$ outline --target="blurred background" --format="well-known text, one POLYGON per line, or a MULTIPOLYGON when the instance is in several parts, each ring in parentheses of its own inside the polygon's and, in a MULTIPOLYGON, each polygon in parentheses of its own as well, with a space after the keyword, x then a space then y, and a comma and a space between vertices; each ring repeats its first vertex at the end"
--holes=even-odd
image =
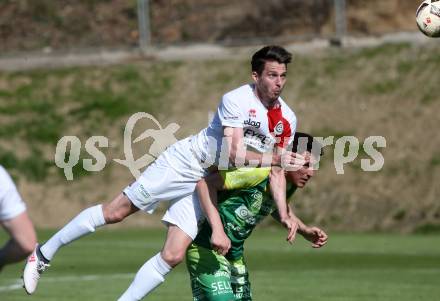
MULTIPOLYGON (((2 0, 0 7, 0 161, 15 177, 37 227, 58 227, 82 207, 111 198, 134 179, 128 169, 112 160, 123 158, 123 129, 130 115, 142 111, 153 114, 164 127, 173 122, 180 124, 178 139, 194 133, 206 125, 222 94, 250 80, 249 60, 252 53, 267 43, 281 43, 295 54, 283 97, 298 114, 299 129, 321 137, 355 136, 360 142, 359 158, 345 165, 344 175, 335 174, 333 147, 329 147, 316 178, 298 196, 295 205, 306 221, 341 231, 393 231, 398 232, 435 231, 440 229, 439 174, 440 157, 437 130, 440 124, 436 113, 439 108, 437 73, 440 62, 438 40, 425 38, 416 28, 414 15, 418 3, 407 0, 368 1, 352 0, 301 0, 252 1, 206 0, 134 1, 105 0, 55 1, 2 0), (74 180, 69 182, 54 162, 55 148, 59 139, 67 135, 77 135, 82 143, 81 160, 74 168, 74 180), (101 172, 88 172, 83 169, 82 159, 94 159, 84 149, 87 138, 100 135, 109 137, 109 148, 102 148, 107 159, 105 167, 101 172), (378 150, 386 157, 381 171, 366 172, 361 169, 359 160, 370 158, 361 147, 368 136, 384 136, 387 146, 378 150)), ((127 225, 159 225, 157 213, 153 219, 142 216, 128 220, 127 225)), ((153 139, 137 146, 138 157, 148 151, 153 139)))
MULTIPOLYGON (((129 116, 138 111, 150 112, 164 124, 176 121, 181 127, 177 134, 179 138, 196 132, 207 124, 209 112, 214 111, 222 94, 249 80, 249 56, 263 44, 280 42, 296 54, 284 95, 299 117, 299 129, 322 137, 352 135, 362 141, 369 136, 384 136, 388 146, 380 151, 386 156, 383 170, 366 173, 360 169, 360 158, 348 165, 344 175, 336 175, 331 150, 325 158, 318 176, 304 192, 296 206, 308 221, 343 230, 393 230, 406 232, 439 228, 440 223, 439 180, 439 140, 436 130, 440 124, 435 113, 439 107, 437 82, 434 75, 440 62, 438 41, 424 38, 415 27, 414 13, 418 3, 406 0, 369 1, 351 0, 312 0, 243 1, 215 0, 127 1, 111 0, 52 1, 3 0, 0 4, 0 108, 0 161, 16 177, 38 227, 59 226, 73 213, 87 204, 109 199, 131 180, 131 173, 111 160, 122 156, 123 127, 129 116), (96 134, 110 137, 110 147, 106 150, 107 166, 102 172, 88 173, 78 164, 74 181, 68 183, 53 161, 57 141, 64 135, 78 135, 84 144, 87 138, 96 134), (90 189, 101 182, 103 189, 90 189), (110 181, 115 185, 105 186, 110 181)), ((85 151, 80 159, 91 157, 85 151)))
MULTIPOLYGON (((416 28, 415 13, 419 1, 409 0, 197 0, 59 0, 0 0, 0 162, 14 177, 42 241, 84 208, 112 198, 135 179, 128 169, 113 160, 124 159, 124 129, 129 117, 138 111, 152 114, 164 128, 172 123, 178 123, 177 139, 183 138, 205 127, 224 93, 250 81, 250 56, 265 44, 281 44, 294 54, 283 96, 298 116, 298 130, 322 137, 355 136, 361 148, 356 159, 344 165, 344 174, 336 174, 334 144, 327 147, 318 172, 306 188, 296 193, 293 203, 298 216, 308 223, 320 226, 330 232, 329 246, 315 253, 300 240, 292 248, 283 242, 284 230, 276 230, 269 219, 246 247, 257 300, 289 300, 294 294, 300 300, 435 300, 438 295, 440 212, 440 117, 438 71, 440 67, 440 40, 425 38, 416 28), (57 143, 63 136, 77 136, 81 144, 80 160, 73 170, 73 181, 67 181, 62 170, 54 162, 57 143), (97 160, 84 147, 91 136, 108 136, 109 146, 101 149, 106 158, 104 170, 90 173, 83 168, 83 159, 97 160), (383 136, 387 147, 376 149, 384 156, 384 165, 379 171, 369 172, 362 170, 361 159, 371 159, 362 144, 369 136, 383 136), (268 275, 275 281, 267 288, 268 275)), ((154 215, 138 214, 92 238, 82 240, 65 251, 42 286, 53 289, 35 295, 35 300, 110 300, 123 291, 142 262, 161 247, 164 228, 159 221, 166 207, 161 207, 154 215), (103 292, 102 281, 110 283, 103 292), (83 290, 84 281, 88 281, 88 290, 83 290)), ((0 277, 0 300, 25 300, 18 280, 20 266, 6 267, 0 277)), ((176 300, 176 290, 189 300, 190 293, 187 276, 181 267, 151 300, 176 300)), ((154 136, 133 145, 136 159, 147 153, 151 162, 158 154, 152 148, 154 136)), ((157 124, 144 120, 136 125, 135 134, 150 129, 160 129, 157 124)), ((6 234, 0 231, 0 241, 6 240, 6 234)))
POLYGON ((414 18, 417 1, 397 0, 378 1, 346 0, 276 0, 272 1, 252 0, 245 0, 237 2, 225 0, 171 0, 167 1, 157 0, 124 1, 120 0, 108 1, 104 0, 56 1, 44 0, 30 1, 22 0, 13 1, 3 0, 0 14, 1 18, 1 53, 14 53, 20 51, 45 51, 111 47, 133 48, 138 46, 140 38, 150 45, 161 45, 199 43, 211 43, 227 45, 243 45, 261 42, 262 40, 291 42, 293 40, 310 39, 318 37, 328 38, 347 33, 351 36, 367 36, 406 31, 415 31, 414 18))

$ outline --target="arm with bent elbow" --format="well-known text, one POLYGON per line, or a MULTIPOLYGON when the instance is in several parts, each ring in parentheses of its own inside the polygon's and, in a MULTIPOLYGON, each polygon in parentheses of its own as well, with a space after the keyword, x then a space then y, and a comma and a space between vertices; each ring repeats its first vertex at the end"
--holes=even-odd
POLYGON ((231 242, 224 231, 223 225, 217 207, 217 192, 222 189, 224 183, 223 179, 218 172, 215 172, 203 178, 197 183, 196 187, 201 207, 212 229, 211 242, 212 249, 222 255, 226 255, 231 246, 231 242))

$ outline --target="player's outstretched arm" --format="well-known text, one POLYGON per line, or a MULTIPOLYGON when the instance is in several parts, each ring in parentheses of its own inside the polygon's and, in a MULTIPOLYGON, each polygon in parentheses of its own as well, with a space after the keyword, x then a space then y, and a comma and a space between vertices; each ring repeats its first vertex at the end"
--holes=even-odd
POLYGON ((297 220, 298 226, 298 233, 304 237, 304 238, 312 243, 312 247, 315 248, 320 248, 324 246, 327 242, 328 240, 328 235, 321 229, 317 227, 312 226, 312 227, 306 225, 297 217, 291 212, 291 216, 297 220))
POLYGON ((222 189, 224 183, 223 179, 217 171, 200 180, 197 184, 196 188, 198 195, 200 204, 212 229, 211 243, 213 250, 222 255, 226 255, 231 246, 231 242, 225 233, 221 219, 217 209, 217 194, 220 189, 222 189))
POLYGON ((276 210, 271 214, 273 218, 286 227, 288 231, 288 235, 286 239, 291 245, 295 239, 297 230, 298 230, 299 226, 297 218, 292 214, 290 214, 291 210, 289 206, 287 206, 288 214, 288 218, 289 219, 285 220, 285 223, 281 222, 280 216, 278 210, 276 210))
POLYGON ((307 227, 306 229, 299 231, 298 232, 306 239, 312 243, 312 247, 315 248, 320 248, 324 246, 327 243, 328 239, 328 235, 321 229, 317 227, 307 227))

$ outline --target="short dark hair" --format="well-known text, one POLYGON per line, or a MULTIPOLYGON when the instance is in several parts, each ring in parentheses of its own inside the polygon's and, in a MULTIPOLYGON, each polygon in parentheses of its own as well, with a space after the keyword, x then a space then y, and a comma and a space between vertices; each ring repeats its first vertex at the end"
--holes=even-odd
POLYGON ((266 61, 275 61, 281 64, 285 64, 286 66, 290 63, 292 58, 292 54, 282 47, 274 45, 269 45, 271 46, 266 46, 256 52, 252 57, 251 63, 252 71, 260 75, 264 69, 266 61))
POLYGON ((317 141, 314 137, 309 134, 301 132, 296 132, 293 141, 287 150, 291 150, 293 152, 302 152, 307 151, 317 157, 322 156, 324 153, 322 144, 317 141))

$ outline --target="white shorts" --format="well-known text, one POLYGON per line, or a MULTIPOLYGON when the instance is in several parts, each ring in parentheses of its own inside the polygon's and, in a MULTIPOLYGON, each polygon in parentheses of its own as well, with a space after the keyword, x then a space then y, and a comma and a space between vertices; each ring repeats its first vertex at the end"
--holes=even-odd
POLYGON ((196 192, 191 195, 187 196, 182 199, 173 201, 164 215, 162 220, 166 225, 173 224, 177 226, 189 236, 194 240, 197 235, 199 226, 204 219, 205 218, 202 212, 196 192))
POLYGON ((175 202, 192 195, 194 193, 196 184, 201 178, 205 176, 206 171, 201 166, 191 149, 190 138, 186 138, 175 143, 165 150, 142 174, 135 182, 124 189, 124 193, 136 207, 151 214, 160 202, 166 201, 175 202))
POLYGON ((0 166, 0 221, 12 219, 25 211, 26 207, 12 180, 9 175, 4 168, 0 166))

